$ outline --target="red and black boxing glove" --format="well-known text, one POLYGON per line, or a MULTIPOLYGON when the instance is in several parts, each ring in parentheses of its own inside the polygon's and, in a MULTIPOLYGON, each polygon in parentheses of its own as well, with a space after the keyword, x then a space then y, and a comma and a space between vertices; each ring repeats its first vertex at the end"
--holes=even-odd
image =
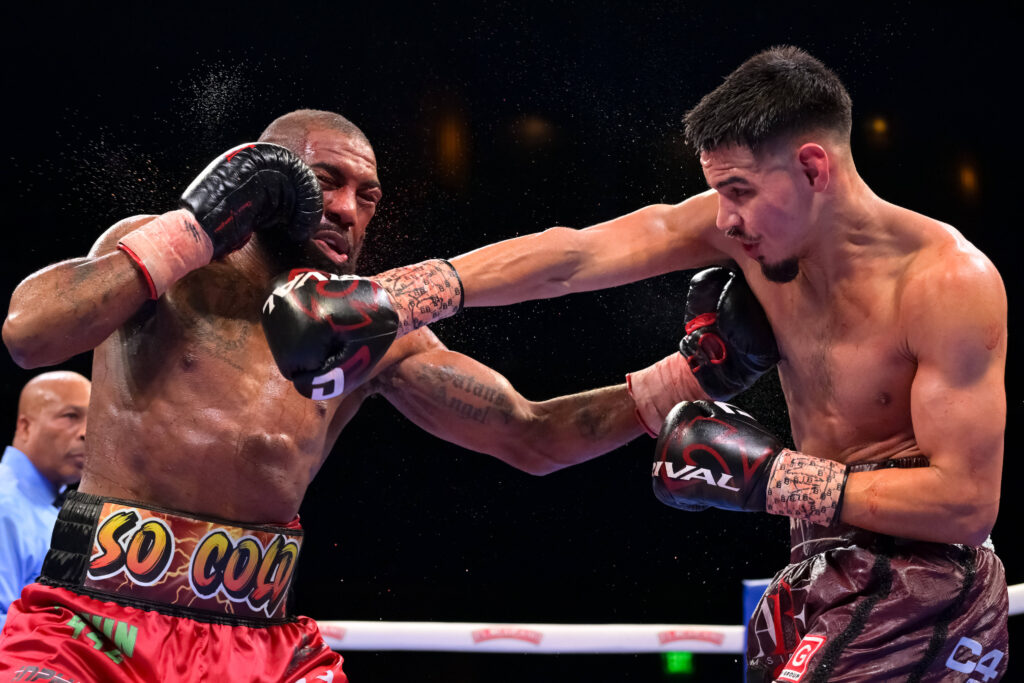
POLYGON ((286 239, 297 242, 306 240, 322 216, 322 197, 318 182, 312 170, 286 148, 270 143, 247 143, 218 156, 186 189, 180 200, 182 208, 163 214, 124 236, 117 245, 138 267, 147 285, 151 299, 157 299, 182 276, 242 247, 255 231, 282 230, 286 239))
POLYGON ((661 503, 693 512, 711 506, 727 510, 762 511, 804 519, 818 524, 829 525, 838 522, 848 470, 847 465, 789 450, 749 414, 734 406, 722 402, 697 401, 679 403, 667 416, 658 439, 652 471, 654 493, 661 503))
POLYGON ((319 222, 323 213, 322 194, 315 173, 287 148, 273 143, 257 142, 240 145, 218 156, 198 175, 182 194, 179 205, 191 212, 214 245, 213 258, 218 258, 243 246, 254 231, 283 230, 294 241, 305 241, 319 222))
POLYGON ((297 269, 273 279, 270 292, 261 311, 261 321, 270 350, 283 376, 294 383, 297 390, 306 397, 321 400, 335 397, 363 382, 395 340, 399 327, 399 318, 389 292, 373 280, 354 276, 345 276, 308 269, 297 269))
POLYGON ((686 334, 680 342, 680 350, 704 391, 715 400, 727 400, 747 389, 762 375, 778 363, 779 355, 775 339, 766 314, 747 284, 741 272, 716 266, 700 272, 691 280, 685 308, 686 334))

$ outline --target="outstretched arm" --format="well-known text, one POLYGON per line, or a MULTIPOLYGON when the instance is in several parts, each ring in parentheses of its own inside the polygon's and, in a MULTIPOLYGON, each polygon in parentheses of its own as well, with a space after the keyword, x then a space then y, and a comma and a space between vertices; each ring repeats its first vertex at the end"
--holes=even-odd
POLYGON ((922 452, 929 457, 931 467, 856 473, 849 475, 841 521, 886 534, 950 543, 980 544, 988 535, 997 517, 1003 454, 1006 411, 1004 379, 1007 336, 1007 302, 1001 279, 990 262, 980 254, 937 277, 919 278, 912 283, 912 298, 903 306, 915 312, 907 327, 911 331, 910 344, 919 364, 911 392, 911 412, 916 439, 922 452))
POLYGON ((651 205, 624 216, 580 230, 558 227, 492 244, 452 259, 465 291, 464 306, 496 306, 612 287, 678 270, 685 270, 728 261, 724 237, 715 229, 718 201, 716 192, 708 191, 676 205, 651 205))
MULTIPOLYGON (((401 344, 403 356, 383 371, 371 382, 371 390, 382 395, 407 417, 428 432, 465 448, 492 455, 521 470, 540 475, 591 459, 625 444, 644 432, 635 416, 635 405, 624 384, 538 402, 527 400, 499 373, 464 355, 448 350, 426 327, 396 343, 396 352, 401 344)), ((673 400, 696 397, 685 394, 691 387, 684 386, 671 389, 681 394, 673 400)))

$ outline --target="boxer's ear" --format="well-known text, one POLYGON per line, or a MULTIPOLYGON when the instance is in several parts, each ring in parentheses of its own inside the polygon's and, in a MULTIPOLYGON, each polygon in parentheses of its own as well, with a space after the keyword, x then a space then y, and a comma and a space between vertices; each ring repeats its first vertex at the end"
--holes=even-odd
POLYGON ((802 171, 813 191, 822 192, 827 189, 830 179, 830 173, 828 153, 822 146, 816 143, 804 143, 797 152, 797 159, 802 171))

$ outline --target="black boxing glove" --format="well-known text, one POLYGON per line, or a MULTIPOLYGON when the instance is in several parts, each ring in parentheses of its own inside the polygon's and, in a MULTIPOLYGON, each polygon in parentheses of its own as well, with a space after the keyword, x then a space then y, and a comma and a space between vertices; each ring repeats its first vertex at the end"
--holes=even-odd
POLYGON ((691 281, 685 308, 686 334, 680 342, 680 350, 701 386, 710 397, 717 400, 729 399, 745 390, 780 360, 773 332, 764 311, 748 286, 741 272, 716 267, 699 272, 691 281))
POLYGON ((335 397, 363 382, 396 338, 400 321, 390 294, 376 282, 365 278, 338 275, 310 269, 296 269, 271 281, 272 289, 261 311, 261 322, 271 352, 283 376, 294 383, 297 390, 306 397, 321 400, 335 397))
POLYGON ((708 506, 731 510, 760 511, 800 518, 819 524, 828 525, 838 522, 848 470, 847 466, 840 463, 795 452, 784 448, 781 442, 747 413, 732 405, 720 402, 697 401, 679 403, 667 416, 658 439, 652 472, 654 493, 662 503, 686 510, 698 510, 708 506))
POLYGON ((183 192, 179 204, 190 211, 214 244, 213 258, 218 258, 241 247, 255 230, 284 229, 294 242, 306 241, 324 212, 319 183, 313 171, 287 148, 276 144, 257 142, 240 145, 214 159, 183 192))
POLYGON ((118 245, 139 267, 149 288, 151 298, 157 298, 176 281, 188 273, 243 246, 254 231, 283 230, 294 241, 306 241, 322 215, 322 196, 315 174, 297 157, 284 147, 269 143, 246 143, 219 156, 187 187, 180 200, 181 209, 165 213, 122 238, 118 245))

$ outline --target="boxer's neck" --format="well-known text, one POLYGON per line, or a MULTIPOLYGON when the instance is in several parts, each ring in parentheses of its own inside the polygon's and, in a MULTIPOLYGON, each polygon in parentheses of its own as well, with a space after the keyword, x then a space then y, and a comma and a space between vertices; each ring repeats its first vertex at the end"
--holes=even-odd
POLYGON ((800 259, 800 271, 802 278, 816 291, 829 292, 842 281, 856 276, 862 260, 882 253, 895 239, 890 223, 885 217, 889 204, 876 195, 857 173, 851 161, 848 166, 833 173, 828 191, 822 195, 812 218, 808 242, 800 259))

